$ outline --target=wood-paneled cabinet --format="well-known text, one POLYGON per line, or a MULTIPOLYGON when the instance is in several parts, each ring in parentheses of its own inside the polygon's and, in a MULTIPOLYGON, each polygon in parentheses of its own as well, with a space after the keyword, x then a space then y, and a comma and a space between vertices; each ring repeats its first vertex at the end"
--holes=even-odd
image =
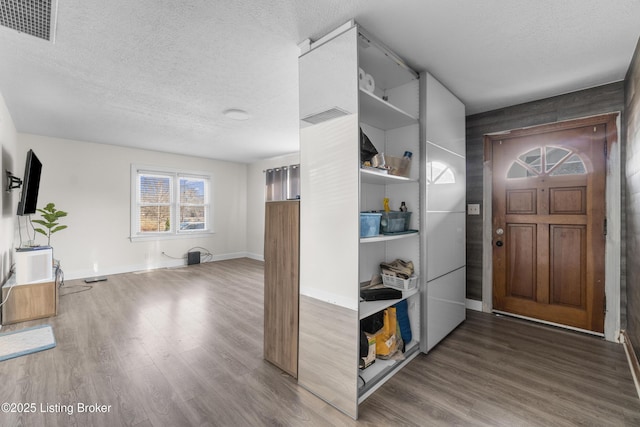
POLYGON ((264 253, 265 259, 264 270, 264 358, 293 376, 297 378, 298 362, 298 352, 299 252, 299 201, 277 201, 266 203, 265 212, 265 244, 264 253))
POLYGON ((16 276, 12 275, 2 288, 2 299, 5 303, 2 307, 2 325, 55 316, 57 314, 58 300, 58 286, 55 280, 50 281, 24 284, 16 283, 16 276))

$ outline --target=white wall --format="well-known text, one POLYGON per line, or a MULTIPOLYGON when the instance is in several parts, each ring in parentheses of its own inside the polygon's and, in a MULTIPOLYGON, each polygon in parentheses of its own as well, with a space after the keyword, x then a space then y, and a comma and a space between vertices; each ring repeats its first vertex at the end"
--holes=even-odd
POLYGON ((264 230, 265 208, 265 175, 264 170, 276 167, 297 164, 301 163, 299 153, 295 153, 288 155, 282 156, 264 160, 253 163, 248 166, 247 209, 247 248, 248 256, 260 260, 264 260, 264 230))
MULTIPOLYGON (((0 94, 0 142, 2 146, 2 170, 9 169, 20 178, 24 172, 24 159, 28 150, 33 148, 43 164, 43 170, 38 207, 54 202, 59 209, 69 212, 63 223, 70 227, 53 235, 51 240, 55 258, 60 260, 67 279, 79 278, 179 265, 184 262, 163 256, 162 252, 175 257, 182 257, 189 248, 200 246, 207 248, 219 259, 247 256, 260 260, 264 260, 264 170, 275 167, 300 163, 299 153, 259 161, 249 165, 198 158, 27 134, 18 134, 0 94), (133 163, 213 172, 215 235, 207 238, 166 240, 151 242, 130 242, 130 166, 133 163)), ((19 190, 10 193, 2 192, 0 227, 0 279, 7 279, 14 248, 20 245, 15 212, 19 190)), ((36 244, 46 244, 46 237, 37 234, 36 244)), ((23 239, 27 240, 24 219, 21 228, 23 239)))
MULTIPOLYGON (((43 165, 38 205, 39 209, 52 201, 57 208, 69 212, 63 223, 70 227, 51 236, 51 244, 54 248, 54 258, 59 259, 67 279, 87 277, 185 264, 185 260, 177 260, 164 256, 162 252, 174 257, 183 257, 189 248, 200 246, 214 253, 214 260, 246 256, 247 194, 247 165, 122 147, 26 134, 18 134, 17 160, 24 159, 29 148, 33 149, 43 165), (209 237, 136 242, 130 242, 130 169, 132 163, 186 170, 206 171, 212 173, 214 234, 209 237)), ((46 237, 38 235, 35 243, 46 244, 46 237)), ((18 172, 23 173, 23 165, 18 172)))
POLYGON ((19 190, 14 190, 10 193, 5 192, 5 187, 7 183, 5 175, 5 170, 9 170, 15 175, 21 178, 24 166, 20 166, 20 172, 17 166, 24 157, 17 156, 17 136, 15 127, 2 95, 0 93, 0 172, 2 175, 2 187, 0 190, 0 285, 5 282, 8 277, 13 259, 13 250, 14 244, 13 240, 17 205, 17 195, 19 190))

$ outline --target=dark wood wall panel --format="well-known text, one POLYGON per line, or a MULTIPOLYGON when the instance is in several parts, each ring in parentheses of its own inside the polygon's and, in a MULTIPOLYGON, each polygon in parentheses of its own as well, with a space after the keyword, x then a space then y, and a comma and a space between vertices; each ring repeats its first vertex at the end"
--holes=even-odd
POLYGON ((627 331, 636 350, 640 344, 640 194, 640 40, 635 51, 634 58, 627 74, 625 89, 626 117, 626 140, 627 148, 626 167, 627 191, 623 206, 626 207, 627 224, 626 233, 622 234, 626 237, 627 259, 631 262, 627 263, 627 285, 626 294, 621 296, 624 302, 626 296, 627 310, 627 331))
MULTIPOLYGON (((484 155, 483 138, 485 134, 531 126, 620 111, 622 115, 622 123, 625 123, 625 100, 624 93, 625 83, 621 81, 601 86, 545 99, 468 116, 466 118, 467 202, 483 204, 483 179, 484 155)), ((483 215, 478 216, 467 216, 466 227, 467 249, 467 299, 482 300, 482 277, 483 273, 482 254, 482 245, 483 215)), ((621 311, 623 321, 625 318, 626 306, 622 304, 621 311)), ((636 141, 636 150, 640 152, 640 142, 636 141)), ((640 310, 640 294, 637 299, 637 306, 640 310)), ((622 196, 624 200, 625 185, 623 181, 622 196)), ((622 223, 624 236, 625 220, 623 216, 622 223)), ((622 155, 624 160, 624 144, 622 144, 622 155)), ((637 275, 640 287, 640 270, 637 275)), ((620 136, 624 143, 624 131, 620 136)), ((624 275, 624 260, 621 261, 624 275)), ((625 254, 623 241, 622 253, 625 254)), ((625 291, 623 279, 623 295, 625 291)), ((637 242, 640 246, 640 237, 637 242)), ((640 331, 640 320, 638 324, 640 331)))

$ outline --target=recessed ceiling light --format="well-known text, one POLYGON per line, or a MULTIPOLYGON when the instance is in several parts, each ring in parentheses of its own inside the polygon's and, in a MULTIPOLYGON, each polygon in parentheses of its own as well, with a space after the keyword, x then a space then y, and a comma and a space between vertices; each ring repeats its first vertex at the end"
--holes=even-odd
POLYGON ((237 109, 228 109, 223 112, 223 113, 226 117, 234 120, 243 121, 249 119, 249 115, 245 110, 237 109))

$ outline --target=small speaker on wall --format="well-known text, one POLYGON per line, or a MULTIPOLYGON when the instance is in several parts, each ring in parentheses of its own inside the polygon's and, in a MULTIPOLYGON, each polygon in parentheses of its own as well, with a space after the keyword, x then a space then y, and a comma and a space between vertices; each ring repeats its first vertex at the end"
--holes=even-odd
POLYGON ((198 251, 194 251, 192 252, 188 252, 187 257, 187 263, 188 265, 199 264, 200 262, 200 254, 202 254, 198 251))

